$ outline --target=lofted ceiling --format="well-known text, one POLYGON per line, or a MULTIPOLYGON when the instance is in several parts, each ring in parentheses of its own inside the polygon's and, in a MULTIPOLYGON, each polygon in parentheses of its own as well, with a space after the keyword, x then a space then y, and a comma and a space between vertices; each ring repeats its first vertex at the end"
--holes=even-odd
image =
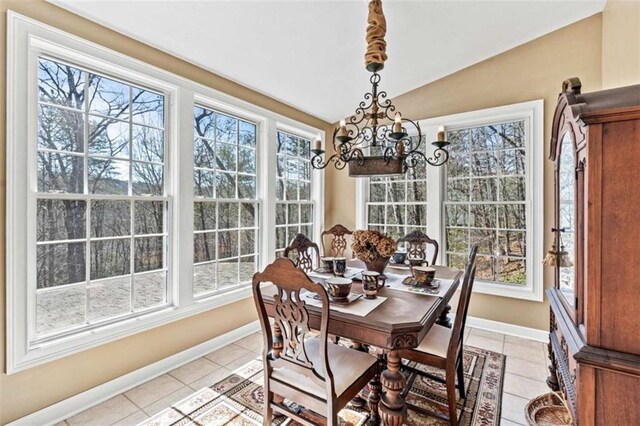
MULTIPOLYGON (((315 0, 282 1, 158 0, 111 1, 107 0, 48 0, 59 6, 181 58, 329 122, 335 122, 353 111, 369 87, 369 74, 364 68, 364 60, 367 2, 363 0, 339 1, 315 0)), ((381 86, 392 97, 428 83, 562 27, 602 11, 607 0, 579 0, 429 1, 383 0, 387 24, 387 62, 383 71, 381 86)))

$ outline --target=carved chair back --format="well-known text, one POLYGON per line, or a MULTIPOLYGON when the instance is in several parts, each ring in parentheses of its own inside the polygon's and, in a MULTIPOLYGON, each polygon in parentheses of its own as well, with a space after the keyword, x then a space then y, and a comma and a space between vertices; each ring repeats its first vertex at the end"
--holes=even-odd
MULTIPOLYGON (((329 313, 329 300, 325 288, 320 284, 314 282, 288 258, 278 258, 261 272, 255 274, 252 281, 253 295, 262 329, 264 340, 263 360, 265 364, 265 379, 268 380, 274 368, 282 367, 305 376, 326 389, 328 399, 335 395, 334 379, 328 363, 327 344, 329 313), (311 358, 304 343, 310 333, 309 316, 303 294, 303 290, 317 294, 322 306, 319 341, 319 355, 311 358), (274 323, 281 329, 283 347, 278 357, 272 357, 273 347, 273 334, 263 299, 264 295, 262 289, 263 285, 273 284, 276 290, 274 297, 274 323), (315 365, 312 359, 316 360, 315 365)), ((290 383, 291 387, 295 387, 295 383, 290 383)))
POLYGON ((454 359, 462 349, 463 344, 462 340, 464 333, 469 304, 475 278, 476 268, 475 264, 478 245, 473 245, 470 251, 468 263, 465 268, 465 272, 462 287, 452 331, 451 339, 448 346, 447 356, 454 359))
POLYGON ((313 271, 315 264, 316 268, 320 264, 319 246, 302 233, 298 233, 292 241, 289 246, 285 248, 284 257, 288 258, 295 253, 295 258, 292 259, 296 266, 307 273, 313 271), (311 255, 315 251, 315 256, 311 255))
POLYGON ((324 256, 343 257, 347 247, 347 243, 345 235, 352 235, 353 232, 340 224, 337 224, 329 229, 321 233, 322 251, 324 256), (325 246, 325 237, 330 235, 334 237, 331 240, 330 249, 328 253, 325 246))
POLYGON ((433 245, 434 251, 430 265, 435 265, 439 251, 439 246, 438 242, 419 230, 415 230, 396 241, 399 244, 404 242, 408 244, 407 255, 407 259, 421 259, 425 262, 427 254, 426 249, 427 245, 433 245))

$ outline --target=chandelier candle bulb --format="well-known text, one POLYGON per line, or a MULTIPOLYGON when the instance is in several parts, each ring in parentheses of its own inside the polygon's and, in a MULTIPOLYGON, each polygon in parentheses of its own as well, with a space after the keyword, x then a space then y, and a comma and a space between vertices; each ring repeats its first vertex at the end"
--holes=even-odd
POLYGON ((445 133, 443 125, 438 128, 437 139, 439 141, 445 141, 445 133))
POLYGON ((320 149, 321 151, 321 141, 320 139, 316 139, 315 144, 315 149, 319 151, 320 149))
POLYGON ((396 113, 395 118, 393 129, 393 132, 397 133, 401 133, 402 131, 402 126, 401 122, 402 118, 400 112, 396 113))

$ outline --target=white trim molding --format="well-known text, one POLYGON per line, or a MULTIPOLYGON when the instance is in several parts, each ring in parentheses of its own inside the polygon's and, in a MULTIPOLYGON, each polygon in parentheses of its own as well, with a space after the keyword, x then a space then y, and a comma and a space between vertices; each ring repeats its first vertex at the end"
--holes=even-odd
POLYGON ((134 371, 64 400, 8 424, 7 426, 52 425, 62 421, 72 416, 155 378, 210 353, 227 346, 232 343, 260 330, 260 325, 258 321, 254 321, 210 340, 134 371))
POLYGON ((467 316, 466 326, 499 333, 512 336, 533 340, 545 343, 549 342, 549 331, 521 326, 508 323, 501 322, 475 317, 467 316))
MULTIPOLYGON (((313 139, 324 140, 325 132, 111 50, 8 10, 7 17, 7 217, 6 228, 7 296, 6 305, 7 317, 6 372, 10 374, 161 325, 250 297, 250 285, 243 284, 199 297, 193 296, 193 146, 188 141, 193 140, 193 108, 195 103, 203 102, 222 112, 246 118, 257 124, 256 164, 258 217, 258 268, 262 268, 273 260, 274 250, 267 250, 276 232, 271 225, 275 215, 273 203, 275 180, 263 181, 275 174, 275 128, 285 127, 313 139), (37 62, 39 54, 162 92, 167 98, 165 145, 168 159, 165 174, 169 202, 166 264, 169 280, 167 303, 154 309, 79 327, 75 330, 64 330, 56 334, 34 337, 35 301, 35 233, 36 213, 27 200, 33 198, 37 187, 34 170, 37 133, 37 62)), ((323 182, 321 174, 315 174, 313 197, 317 205, 314 222, 318 234, 323 222, 323 182)))

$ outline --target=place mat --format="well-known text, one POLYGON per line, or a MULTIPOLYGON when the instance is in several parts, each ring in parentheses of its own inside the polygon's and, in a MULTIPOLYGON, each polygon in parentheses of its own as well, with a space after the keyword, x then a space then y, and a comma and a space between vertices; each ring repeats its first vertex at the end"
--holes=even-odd
POLYGON ((418 294, 422 294, 432 296, 440 297, 444 297, 444 296, 453 284, 454 280, 450 279, 436 278, 440 283, 440 286, 436 289, 432 289, 424 287, 417 287, 410 285, 406 285, 402 283, 402 280, 407 277, 403 275, 401 280, 395 280, 391 283, 387 282, 390 289, 395 290, 408 292, 418 294))
MULTIPOLYGON (((377 296, 377 299, 367 299, 363 297, 347 305, 334 304, 330 303, 330 310, 341 312, 363 317, 367 315, 388 299, 385 297, 377 296)), ((303 296, 306 303, 311 306, 321 307, 322 305, 321 301, 314 298, 314 293, 307 292, 303 296)))

